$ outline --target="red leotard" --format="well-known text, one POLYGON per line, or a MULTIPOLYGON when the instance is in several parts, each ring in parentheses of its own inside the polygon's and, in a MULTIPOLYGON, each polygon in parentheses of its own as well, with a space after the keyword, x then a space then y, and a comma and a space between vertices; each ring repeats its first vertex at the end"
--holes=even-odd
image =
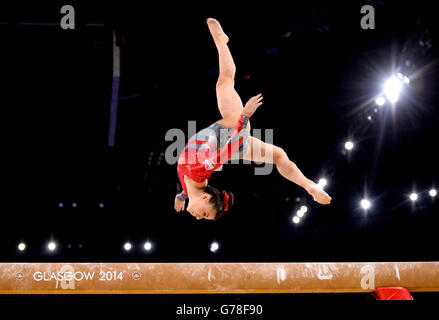
MULTIPOLYGON (((208 133, 203 136, 198 133, 191 138, 180 155, 178 161, 178 165, 177 169, 180 182, 184 191, 176 196, 182 201, 188 198, 187 188, 183 178, 186 176, 197 182, 202 182, 210 178, 212 172, 222 166, 239 148, 242 145, 244 138, 243 134, 247 126, 248 120, 247 116, 241 114, 237 124, 224 146, 218 150, 215 145, 216 137, 215 130, 210 134, 208 133)), ((207 130, 208 128, 201 131, 207 130)))

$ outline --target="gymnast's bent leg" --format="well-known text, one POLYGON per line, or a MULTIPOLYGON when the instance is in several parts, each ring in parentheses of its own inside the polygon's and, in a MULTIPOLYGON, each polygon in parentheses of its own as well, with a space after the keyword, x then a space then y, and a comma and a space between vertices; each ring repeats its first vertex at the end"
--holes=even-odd
POLYGON ((262 141, 254 137, 250 136, 248 142, 250 146, 246 154, 241 157, 241 159, 258 162, 271 163, 275 164, 278 171, 283 177, 295 183, 305 189, 315 200, 321 204, 329 204, 331 200, 331 197, 311 180, 305 177, 296 164, 289 159, 285 151, 279 147, 262 141))

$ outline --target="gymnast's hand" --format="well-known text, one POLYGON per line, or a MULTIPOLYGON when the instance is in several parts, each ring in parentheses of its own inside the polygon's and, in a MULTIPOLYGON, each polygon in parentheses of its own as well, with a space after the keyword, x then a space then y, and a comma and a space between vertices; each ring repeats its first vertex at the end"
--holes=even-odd
POLYGON ((186 201, 180 201, 176 196, 175 200, 174 207, 177 213, 178 212, 184 210, 185 202, 186 201))
POLYGON ((248 100, 243 110, 243 114, 248 117, 250 118, 256 110, 262 103, 261 101, 263 98, 262 94, 258 94, 258 95, 253 97, 248 100))

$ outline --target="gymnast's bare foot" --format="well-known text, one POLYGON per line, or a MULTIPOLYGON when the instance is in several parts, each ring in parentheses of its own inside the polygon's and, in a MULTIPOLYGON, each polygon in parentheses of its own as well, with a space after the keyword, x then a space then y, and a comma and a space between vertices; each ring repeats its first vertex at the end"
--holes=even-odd
POLYGON ((206 21, 208 25, 208 27, 215 42, 219 41, 220 42, 224 42, 227 44, 229 40, 228 36, 225 34, 220 24, 216 19, 212 18, 207 18, 206 21))
POLYGON ((321 204, 325 204, 323 205, 329 204, 332 198, 325 192, 322 188, 315 184, 310 184, 312 185, 308 186, 307 191, 314 199, 316 201, 321 204))

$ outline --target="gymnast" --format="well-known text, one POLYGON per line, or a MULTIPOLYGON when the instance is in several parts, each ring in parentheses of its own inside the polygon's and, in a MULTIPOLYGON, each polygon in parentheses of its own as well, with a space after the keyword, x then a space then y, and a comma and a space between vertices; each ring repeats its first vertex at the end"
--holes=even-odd
POLYGON ((230 192, 224 190, 220 191, 207 183, 213 171, 219 171, 224 163, 230 159, 240 159, 274 164, 282 176, 302 187, 320 204, 329 204, 332 198, 318 185, 304 176, 295 163, 290 160, 284 150, 277 146, 266 143, 250 135, 250 118, 262 103, 263 95, 259 94, 250 98, 244 106, 238 94, 234 88, 235 64, 227 44, 229 39, 216 19, 208 18, 206 21, 218 51, 219 59, 219 75, 216 85, 217 105, 223 118, 192 136, 179 156, 177 169, 178 175, 183 191, 175 196, 174 208, 178 212, 184 210, 186 199, 190 199, 186 210, 197 219, 217 220, 232 208, 235 196, 230 192))

